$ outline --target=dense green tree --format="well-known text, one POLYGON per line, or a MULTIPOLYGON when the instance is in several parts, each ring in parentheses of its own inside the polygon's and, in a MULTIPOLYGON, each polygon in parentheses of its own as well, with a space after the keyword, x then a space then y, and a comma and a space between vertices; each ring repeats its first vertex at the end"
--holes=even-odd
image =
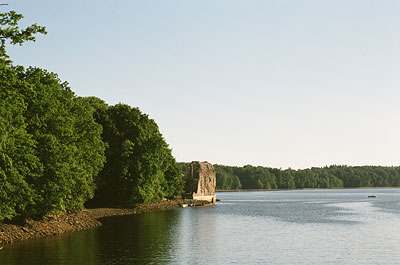
POLYGON ((32 143, 29 136, 24 129, 24 123, 21 124, 15 116, 19 116, 18 118, 23 120, 22 114, 18 113, 18 108, 9 104, 9 102, 14 103, 18 103, 8 98, 8 102, 0 99, 0 179, 0 220, 5 218, 10 219, 23 212, 29 203, 26 199, 31 200, 32 191, 27 184, 24 178, 25 174, 29 169, 24 165, 24 162, 29 162, 24 157, 20 158, 21 150, 18 148, 24 148, 26 153, 32 156, 32 143))
POLYGON ((1 199, 7 209, 1 209, 0 219, 18 216, 38 216, 51 212, 62 212, 81 209, 85 201, 93 196, 93 178, 102 167, 104 160, 104 145, 101 138, 101 126, 94 121, 90 105, 74 95, 66 83, 62 83, 55 74, 36 68, 30 68, 26 70, 22 67, 12 67, 5 60, 1 58, 0 79, 1 142, 0 155, 2 161, 0 166, 2 191, 1 199))
POLYGON ((233 175, 231 188, 234 189, 238 189, 242 188, 242 185, 238 176, 234 175, 233 175))
POLYGON ((181 171, 171 153, 155 122, 137 108, 133 108, 127 105, 122 104, 118 104, 114 106, 108 106, 96 98, 88 99, 97 111, 97 122, 103 126, 103 138, 107 145, 106 155, 107 161, 96 182, 98 187, 95 200, 99 203, 107 203, 113 205, 132 205, 139 202, 146 202, 161 199, 165 197, 172 197, 181 195, 183 187, 181 171))
MULTIPOLYGON (((237 189, 241 189, 242 185, 240 180, 238 176, 233 174, 233 168, 220 165, 214 165, 214 168, 216 172, 216 185, 217 189, 224 190, 237 189)), ((185 164, 187 163, 183 163, 181 164, 185 164)))
POLYGON ((43 173, 41 177, 35 180, 34 184, 42 199, 39 203, 42 214, 49 212, 81 209, 85 201, 93 196, 94 187, 93 178, 102 167, 104 160, 104 147, 101 137, 101 126, 94 121, 93 110, 87 102, 75 96, 66 83, 60 81, 56 74, 37 68, 30 68, 26 70, 18 68, 19 79, 24 81, 26 85, 19 90, 27 105, 26 119, 27 123, 27 130, 33 137, 36 143, 36 154, 43 166, 43 173))
POLYGON ((17 78, 15 71, 6 66, 5 61, 0 58, 0 220, 28 216, 34 212, 34 207, 37 194, 30 183, 41 173, 41 169, 39 161, 34 153, 35 143, 31 136, 27 133, 24 115, 26 111, 26 105, 20 95, 15 91, 14 87, 19 85, 20 81, 17 78))
POLYGON ((215 167, 216 175, 216 185, 218 188, 219 189, 224 190, 228 190, 233 189, 229 176, 221 167, 215 167))

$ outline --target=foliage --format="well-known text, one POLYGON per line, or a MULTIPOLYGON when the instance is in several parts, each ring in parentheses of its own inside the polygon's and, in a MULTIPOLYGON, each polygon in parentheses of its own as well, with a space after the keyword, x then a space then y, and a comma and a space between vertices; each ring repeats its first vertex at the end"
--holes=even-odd
POLYGON ((36 39, 35 34, 39 33, 43 34, 47 34, 45 27, 37 25, 36 23, 27 27, 24 29, 20 29, 18 26, 18 22, 23 18, 23 14, 19 14, 14 11, 12 11, 5 13, 0 13, 0 57, 8 58, 5 47, 6 40, 9 40, 11 44, 15 45, 16 44, 21 45, 27 41, 35 41, 36 39))
POLYGON ((38 159, 34 154, 35 143, 32 138, 27 132, 24 114, 26 110, 26 105, 18 93, 14 92, 13 87, 19 84, 13 71, 5 66, 5 61, 0 59, 0 160, 0 220, 7 218, 10 219, 16 216, 28 215, 32 213, 33 206, 37 196, 33 187, 29 184, 29 180, 38 176, 41 172, 41 168, 38 159))
POLYGON ((43 165, 43 176, 35 182, 36 188, 41 193, 43 214, 50 211, 60 211, 81 209, 85 201, 93 196, 93 177, 102 167, 104 160, 104 146, 101 139, 101 127, 94 120, 91 107, 83 100, 75 96, 66 83, 62 83, 55 74, 36 68, 30 68, 25 71, 19 71, 19 78, 25 81, 28 85, 22 92, 28 107, 26 117, 28 125, 27 129, 37 143, 36 154, 43 165))
POLYGON ((137 108, 133 108, 127 105, 122 104, 118 104, 114 106, 108 106, 100 100, 95 98, 88 99, 96 110, 95 116, 97 120, 103 127, 103 138, 108 147, 106 151, 107 161, 96 182, 98 187, 95 200, 112 205, 132 205, 138 202, 146 202, 155 200, 159 200, 165 197, 175 197, 181 195, 183 187, 181 173, 171 152, 161 134, 156 123, 137 108))
POLYGON ((332 188, 355 187, 396 187, 400 186, 400 167, 361 166, 354 167, 346 166, 334 166, 319 168, 314 167, 310 169, 297 170, 289 169, 283 170, 274 168, 262 167, 256 167, 248 165, 241 167, 233 167, 221 165, 214 165, 217 177, 217 189, 221 190, 240 189, 238 188, 251 189, 273 189, 318 188, 332 188), (237 177, 240 181, 241 187, 232 184, 237 177))
POLYGON ((156 123, 138 109, 121 104, 110 107, 98 98, 79 98, 73 93, 66 83, 61 82, 56 74, 37 68, 12 67, 4 59, 0 59, 0 122, 0 220, 39 216, 55 212, 59 213, 81 209, 86 201, 92 198, 97 184, 96 198, 101 201, 116 205, 131 205, 138 202, 145 202, 181 196, 183 189, 181 171, 176 162, 156 123))
POLYGON ((62 83, 55 74, 36 68, 10 67, 5 60, 1 58, 0 79, 1 92, 0 96, 1 138, 0 156, 1 160, 0 171, 2 189, 0 199, 4 208, 0 213, 0 219, 10 219, 17 216, 38 216, 51 212, 62 212, 81 209, 85 201, 93 196, 94 187, 93 178, 103 166, 104 160, 104 145, 101 138, 101 126, 94 121, 92 108, 87 102, 75 96, 66 83, 62 83))
POLYGON ((11 61, 7 60, 7 56, 5 47, 7 39, 12 44, 17 44, 21 45, 26 41, 35 41, 34 34, 39 33, 46 34, 45 28, 34 24, 22 30, 18 28, 18 21, 24 17, 14 11, 6 13, 0 13, 0 220, 18 217, 23 217, 35 215, 37 208, 35 204, 39 196, 32 183, 42 174, 42 169, 41 164, 37 156, 35 155, 36 143, 31 135, 26 130, 27 125, 25 119, 25 115, 27 111, 27 106, 22 96, 17 89, 26 85, 19 79, 15 70, 11 65, 11 61))

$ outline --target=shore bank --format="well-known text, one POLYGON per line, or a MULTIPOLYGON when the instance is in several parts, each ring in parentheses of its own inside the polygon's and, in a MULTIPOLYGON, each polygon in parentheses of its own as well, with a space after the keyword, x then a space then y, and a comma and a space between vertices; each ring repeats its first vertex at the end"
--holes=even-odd
POLYGON ((114 216, 129 215, 164 210, 176 207, 178 207, 181 201, 175 200, 165 200, 167 201, 154 202, 138 205, 132 209, 106 208, 85 209, 79 212, 60 215, 48 215, 37 221, 33 220, 26 220, 24 225, 8 224, 0 223, 0 249, 4 245, 8 243, 34 238, 46 237, 67 232, 71 232, 94 228, 101 225, 99 219, 103 217, 114 216))
POLYGON ((400 188, 400 186, 386 186, 384 187, 353 187, 333 188, 309 188, 289 189, 242 189, 222 190, 217 190, 214 192, 234 192, 253 191, 281 191, 300 190, 324 190, 351 189, 383 189, 396 188, 400 188))

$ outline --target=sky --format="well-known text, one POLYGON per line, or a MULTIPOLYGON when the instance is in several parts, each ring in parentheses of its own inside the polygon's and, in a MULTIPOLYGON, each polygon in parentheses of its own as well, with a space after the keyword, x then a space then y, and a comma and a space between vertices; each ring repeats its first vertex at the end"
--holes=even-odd
POLYGON ((332 165, 369 165, 400 166, 400 15, 400 1, 396 0, 122 0, 115 1, 91 0, 80 1, 28 0, 2 0, 9 5, 0 7, 1 12, 14 10, 25 15, 21 27, 36 23, 47 27, 47 36, 38 36, 36 42, 8 48, 8 52, 15 64, 40 67, 59 74, 61 80, 69 82, 71 89, 79 96, 97 96, 112 105, 120 102, 139 108, 155 120, 178 161, 200 160, 218 164, 242 166, 247 164, 281 168, 304 168, 332 165))

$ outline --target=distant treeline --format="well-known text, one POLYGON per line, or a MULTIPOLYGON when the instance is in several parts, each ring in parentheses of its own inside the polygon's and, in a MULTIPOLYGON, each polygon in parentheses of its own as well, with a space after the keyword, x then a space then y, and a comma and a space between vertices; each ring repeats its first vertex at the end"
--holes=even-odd
MULTIPOLYGON (((216 188, 220 190, 245 189, 291 189, 314 188, 332 188, 355 187, 396 187, 400 186, 400 167, 362 166, 351 167, 349 166, 332 166, 320 168, 314 167, 310 169, 297 170, 289 169, 284 170, 273 168, 247 165, 242 167, 238 167, 219 165, 213 165, 216 172, 216 188)), ((179 163, 185 173, 188 163, 179 163)))

